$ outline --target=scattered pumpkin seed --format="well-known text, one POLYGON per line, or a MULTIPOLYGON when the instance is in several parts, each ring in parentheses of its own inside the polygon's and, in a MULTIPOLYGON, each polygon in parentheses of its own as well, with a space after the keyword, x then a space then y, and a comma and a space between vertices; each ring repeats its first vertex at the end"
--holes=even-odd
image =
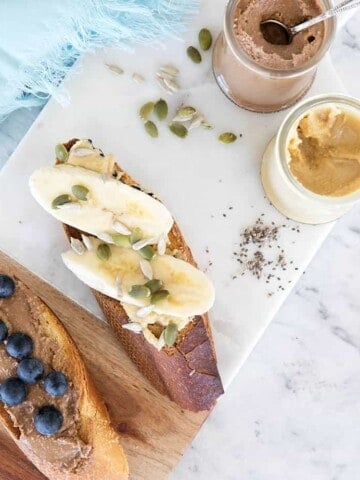
POLYGON ((156 115, 160 121, 163 120, 167 117, 168 113, 168 106, 166 101, 162 99, 161 99, 156 102, 154 109, 156 115))
POLYGON ((155 123, 149 120, 144 124, 145 128, 145 129, 149 136, 156 138, 158 137, 158 129, 155 123))
POLYGON ((178 332, 178 328, 176 324, 174 323, 169 323, 167 327, 165 328, 164 333, 164 340, 166 345, 170 347, 174 345, 177 339, 178 332))
POLYGON ((175 116, 176 120, 185 121, 191 120, 197 113, 197 111, 194 107, 190 106, 183 106, 178 109, 176 117, 175 116))
POLYGON ((124 70, 120 67, 116 65, 112 64, 105 64, 111 71, 118 74, 118 75, 122 75, 124 72, 124 70))
POLYGON ((133 244, 137 242, 142 238, 143 234, 141 229, 137 227, 131 232, 130 239, 130 243, 133 244))
POLYGON ((150 289, 152 294, 158 291, 162 288, 162 283, 160 280, 156 279, 151 279, 153 280, 149 280, 145 285, 146 286, 150 289))
POLYGON ((67 162, 69 155, 69 153, 63 144, 60 143, 55 146, 55 153, 56 157, 60 162, 65 163, 67 162))
POLYGON ((53 209, 57 209, 60 206, 71 202, 71 198, 70 195, 66 194, 61 194, 53 200, 51 205, 53 209))
POLYGON ((198 49, 192 46, 191 46, 187 48, 187 54, 190 59, 195 63, 197 64, 201 63, 202 59, 201 55, 198 49))
POLYGON ((181 138, 185 138, 186 137, 188 133, 188 129, 181 123, 177 122, 172 122, 169 126, 170 131, 177 136, 181 138))
POLYGON ((230 132, 223 132, 225 133, 220 134, 218 138, 219 141, 225 144, 228 144, 232 143, 236 141, 237 137, 234 133, 230 132))
POLYGON ((115 245, 121 247, 128 248, 131 246, 130 237, 129 235, 119 234, 113 234, 112 237, 113 241, 115 245))
POLYGON ((210 31, 206 28, 202 28, 199 33, 198 37, 199 39, 199 43, 201 47, 204 51, 206 51, 210 49, 212 44, 212 36, 210 31))
POLYGON ((147 102, 140 108, 139 113, 140 118, 144 120, 148 120, 148 119, 153 112, 154 108, 154 102, 147 102))
POLYGON ((74 185, 72 188, 72 192, 75 197, 80 200, 85 201, 87 200, 87 196, 89 192, 89 189, 86 187, 82 185, 74 185))
POLYGON ((169 296, 169 291, 167 290, 158 290, 158 291, 153 293, 151 296, 151 304, 155 304, 163 300, 169 296))
POLYGON ((111 250, 108 244, 102 243, 103 244, 99 244, 97 248, 96 253, 99 259, 105 261, 109 259, 111 255, 111 250))
POLYGON ((149 245, 148 245, 139 250, 140 255, 147 260, 152 260, 155 254, 155 252, 154 248, 149 245))
POLYGON ((134 298, 148 298, 151 296, 151 292, 149 288, 144 285, 133 285, 130 290, 128 294, 134 298))

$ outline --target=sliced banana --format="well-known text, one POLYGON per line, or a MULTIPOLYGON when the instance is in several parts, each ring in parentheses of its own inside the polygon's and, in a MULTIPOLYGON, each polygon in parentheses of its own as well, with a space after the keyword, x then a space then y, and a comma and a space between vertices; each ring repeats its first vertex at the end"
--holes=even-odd
MULTIPOLYGON (((85 251, 83 255, 78 255, 72 250, 65 252, 62 256, 65 265, 81 280, 89 286, 104 294, 128 304, 141 308, 150 304, 150 298, 135 298, 129 295, 132 285, 144 285, 148 280, 143 273, 140 266, 141 257, 139 253, 131 249, 110 245, 111 255, 108 260, 100 260, 96 254, 97 246, 102 242, 93 238, 94 249, 90 251, 85 251), (120 297, 118 286, 120 281, 122 288, 122 293, 120 297)), ((161 280, 164 288, 171 292, 168 297, 154 305, 153 312, 163 315, 169 315, 184 318, 205 313, 212 307, 214 300, 214 289, 211 283, 203 273, 190 264, 168 255, 154 256, 150 263, 154 278, 161 280)))
POLYGON ((45 210, 62 222, 83 231, 96 236, 103 233, 116 233, 116 220, 132 231, 136 226, 142 230, 144 237, 158 237, 169 232, 173 224, 173 220, 170 213, 162 203, 146 194, 117 180, 111 178, 105 183, 100 174, 81 167, 65 164, 44 167, 34 172, 30 179, 30 187, 32 195, 45 210), (52 208, 52 201, 60 195, 67 194, 71 196, 73 185, 83 185, 89 190, 88 200, 79 202, 81 209, 74 209, 52 208))

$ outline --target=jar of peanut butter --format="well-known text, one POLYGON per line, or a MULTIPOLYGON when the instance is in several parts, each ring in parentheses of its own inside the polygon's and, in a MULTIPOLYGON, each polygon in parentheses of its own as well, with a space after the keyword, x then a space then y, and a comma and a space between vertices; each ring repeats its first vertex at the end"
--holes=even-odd
POLYGON ((275 208, 289 218, 302 223, 317 224, 333 221, 348 212, 360 198, 360 101, 354 98, 340 95, 320 95, 299 104, 285 119, 276 136, 269 144, 263 157, 261 176, 264 189, 268 198, 275 208))
POLYGON ((256 112, 274 112, 288 107, 298 101, 309 89, 316 75, 316 68, 331 44, 336 28, 335 18, 320 23, 296 35, 289 45, 276 45, 268 43, 264 38, 260 26, 262 20, 275 19, 291 26, 313 17, 332 6, 332 0, 229 0, 225 11, 224 29, 216 41, 213 53, 213 69, 216 81, 224 93, 237 105, 256 112))

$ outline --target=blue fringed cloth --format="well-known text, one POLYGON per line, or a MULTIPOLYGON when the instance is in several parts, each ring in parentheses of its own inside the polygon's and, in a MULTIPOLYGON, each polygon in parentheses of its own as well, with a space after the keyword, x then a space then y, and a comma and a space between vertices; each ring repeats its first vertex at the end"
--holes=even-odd
POLYGON ((180 33, 191 19, 198 6, 198 0, 0 0, 0 121, 16 108, 43 105, 51 95, 57 99, 57 86, 67 73, 72 64, 82 53, 92 49, 111 45, 128 48, 137 43, 146 43, 159 41, 167 35, 174 36, 174 32, 180 33))

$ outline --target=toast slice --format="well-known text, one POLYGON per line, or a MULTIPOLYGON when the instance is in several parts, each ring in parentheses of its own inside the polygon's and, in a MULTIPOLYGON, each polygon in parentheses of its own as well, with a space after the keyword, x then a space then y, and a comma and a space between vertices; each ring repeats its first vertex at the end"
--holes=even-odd
MULTIPOLYGON (((175 344, 161 347, 148 341, 144 335, 139 335, 122 327, 131 321, 128 306, 123 306, 120 300, 112 298, 96 290, 92 290, 107 320, 130 357, 142 373, 155 387, 159 391, 184 408, 193 411, 210 410, 223 391, 222 383, 218 371, 215 351, 209 321, 207 314, 198 315, 188 318, 178 334, 175 344)), ((72 161, 71 165, 101 172, 105 177, 110 175, 117 180, 153 197, 152 193, 147 192, 116 164, 112 156, 104 156, 101 150, 94 149, 99 152, 92 166, 88 165, 87 160, 77 156, 72 161)), ((168 246, 171 252, 176 252, 176 257, 196 267, 192 254, 176 223, 171 220, 171 229, 168 234, 168 246)), ((68 153, 78 141, 82 146, 85 142, 86 149, 93 148, 90 140, 80 141, 73 139, 60 146, 60 153, 65 148, 68 153)), ((83 232, 69 225, 64 225, 65 231, 68 238, 81 240, 83 232)), ((153 339, 162 334, 156 331, 156 321, 152 326, 154 330, 151 334, 153 339)), ((63 163, 64 159, 57 158, 56 163, 63 163)), ((50 214, 55 211, 50 209, 50 214)))
MULTIPOLYGON (((26 286, 15 277, 15 292, 7 298, 0 298, 0 317, 5 323, 8 329, 8 336, 19 331, 31 337, 34 345, 32 356, 40 360, 45 368, 44 376, 54 371, 61 371, 68 380, 67 392, 59 396, 53 396, 46 391, 42 380, 35 384, 26 384, 27 398, 17 406, 10 406, 0 402, 0 419, 11 437, 34 465, 51 480, 128 480, 128 464, 123 450, 119 442, 119 436, 111 426, 108 413, 89 376, 77 347, 61 323, 51 310, 26 286), (40 434, 35 425, 35 415, 44 405, 51 405, 63 414, 63 422, 59 431, 50 435, 40 434)), ((0 378, 1 382, 17 374, 18 361, 11 357, 7 351, 10 336, 6 342, 0 344, 0 378)))

